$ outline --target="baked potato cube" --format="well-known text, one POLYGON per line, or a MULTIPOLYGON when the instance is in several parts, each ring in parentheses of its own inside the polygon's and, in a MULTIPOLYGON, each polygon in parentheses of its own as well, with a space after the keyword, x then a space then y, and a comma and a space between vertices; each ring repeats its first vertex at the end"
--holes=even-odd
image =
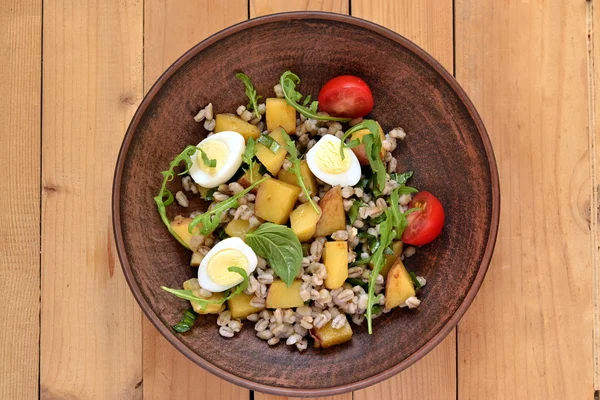
POLYGON ((409 297, 413 297, 416 294, 413 282, 409 274, 405 268, 401 260, 398 258, 389 272, 386 280, 385 297, 385 308, 391 309, 404 303, 409 297))
POLYGON ((255 307, 250 304, 251 301, 254 296, 242 292, 239 294, 227 300, 227 307, 231 313, 232 318, 246 318, 248 315, 256 313, 264 310, 264 307, 255 307))
POLYGON ((288 104, 286 100, 281 98, 266 98, 266 124, 268 130, 272 131, 279 127, 285 129, 288 134, 295 134, 296 126, 296 110, 288 104))
POLYGON ((324 284, 327 289, 335 289, 340 288, 348 277, 348 245, 347 241, 335 241, 331 242, 326 242, 324 246, 323 257, 323 262, 326 268, 327 274, 324 284))
MULTIPOLYGON (((317 192, 317 182, 315 177, 310 170, 306 161, 302 160, 300 166, 300 173, 303 179, 305 185, 311 196, 314 196, 317 192)), ((292 172, 287 170, 281 169, 278 174, 278 179, 291 184, 298 186, 300 186, 296 175, 292 172)))
POLYGON ((214 133, 226 131, 234 131, 239 133, 244 136, 246 143, 250 137, 257 139, 261 133, 258 127, 250 123, 245 121, 239 117, 233 114, 225 113, 227 114, 217 114, 215 117, 215 122, 214 133))
POLYGON ((233 237, 238 237, 244 240, 246 235, 250 230, 250 224, 248 220, 237 219, 239 220, 233 220, 228 223, 225 228, 225 232, 228 236, 233 237))
POLYGON ((255 215, 260 218, 278 224, 285 224, 287 222, 301 191, 299 187, 271 178, 260 184, 256 197, 255 204, 255 215))
POLYGON ((267 147, 261 143, 257 143, 255 147, 256 151, 256 156, 257 158, 273 176, 276 176, 279 172, 284 162, 287 153, 283 136, 281 132, 281 127, 273 131, 268 135, 280 145, 280 148, 274 153, 267 147))
MULTIPOLYGON (((240 183, 244 188, 248 188, 251 184, 262 178, 262 176, 259 171, 260 169, 260 164, 256 163, 253 166, 252 170, 249 169, 245 171, 243 175, 238 179, 238 183, 240 183)), ((259 187, 255 187, 250 191, 255 194, 259 187)))
MULTIPOLYGON (((174 232, 187 244, 188 248, 191 248, 192 233, 188 231, 190 223, 193 221, 191 218, 187 218, 178 216, 171 221, 170 225, 174 232)), ((200 225, 196 228, 200 229, 200 225)))
MULTIPOLYGON (((371 133, 369 129, 362 129, 352 134, 350 140, 359 139, 361 142, 358 146, 353 147, 352 150, 357 157, 361 165, 369 165, 369 161, 366 154, 365 145, 362 143, 362 139, 364 136, 371 133)), ((382 128, 378 123, 379 127, 379 131, 382 142, 385 138, 382 128)), ((385 155, 385 151, 382 146, 380 153, 380 157, 383 159, 385 155)))
POLYGON ((197 252, 193 252, 192 257, 191 255, 190 266, 193 267, 199 267, 200 264, 204 257, 201 253, 197 252))
POLYGON ((403 249, 403 241, 394 241, 392 244, 392 249, 394 253, 393 255, 385 255, 385 259, 386 261, 380 273, 384 278, 387 276, 390 270, 395 263, 397 259, 401 256, 403 249))
POLYGON ((342 327, 338 329, 334 329, 331 325, 331 321, 327 323, 327 324, 320 328, 312 328, 309 333, 314 340, 314 348, 327 348, 350 341, 353 333, 350 325, 348 322, 342 327))
POLYGON ((270 287, 269 287, 266 299, 266 307, 271 309, 282 308, 295 308, 305 305, 300 295, 300 292, 302 281, 296 280, 288 287, 286 283, 281 280, 274 280, 270 287))
MULTIPOLYGON (((291 228, 298 238, 300 242, 304 242, 310 240, 313 236, 316 230, 316 226, 322 214, 317 213, 311 205, 310 203, 304 203, 295 208, 290 215, 290 220, 291 228)), ((316 208, 320 210, 318 206, 316 208)))
MULTIPOLYGON (((225 304, 208 304, 205 309, 201 309, 200 304, 194 301, 190 301, 191 304, 194 311, 199 314, 217 314, 225 309, 225 304)), ((184 282, 183 287, 184 290, 191 290, 194 295, 200 297, 199 291, 200 287, 197 277, 189 280, 184 282)), ((212 296, 206 299, 211 301, 224 299, 225 292, 221 292, 219 293, 213 293, 212 296)))
POLYGON ((338 230, 346 229, 346 219, 343 204, 343 200, 340 186, 336 186, 331 188, 320 201, 319 205, 322 211, 321 217, 317 224, 316 228, 315 237, 327 236, 338 230))

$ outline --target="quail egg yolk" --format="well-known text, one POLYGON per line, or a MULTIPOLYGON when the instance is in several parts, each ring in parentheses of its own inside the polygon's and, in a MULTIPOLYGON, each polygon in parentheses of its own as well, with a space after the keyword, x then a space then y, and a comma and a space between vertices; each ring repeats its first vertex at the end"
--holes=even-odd
POLYGON ((344 148, 345 159, 341 159, 339 145, 330 141, 328 141, 319 146, 315 157, 318 168, 327 173, 332 174, 338 174, 346 172, 350 168, 351 160, 348 154, 351 150, 344 148))
POLYGON ((210 260, 207 267, 207 273, 212 281, 220 285, 233 285, 239 281, 240 277, 238 273, 229 271, 228 268, 233 266, 241 268, 247 271, 248 269, 248 260, 244 254, 244 253, 238 250, 229 248, 230 249, 224 249, 215 254, 210 260))
POLYGON ((222 164, 223 166, 229 155, 229 149, 225 143, 219 140, 211 140, 203 143, 200 147, 206 154, 207 158, 216 160, 216 167, 210 167, 205 164, 200 151, 198 152, 197 157, 198 164, 203 171, 207 173, 213 173, 217 171, 222 164))

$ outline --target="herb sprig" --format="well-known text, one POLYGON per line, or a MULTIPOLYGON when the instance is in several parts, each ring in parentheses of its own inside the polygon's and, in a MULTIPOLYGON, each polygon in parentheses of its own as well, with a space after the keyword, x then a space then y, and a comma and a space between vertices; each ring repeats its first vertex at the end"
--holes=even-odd
POLYGON ((205 165, 210 168, 215 168, 217 165, 217 160, 215 159, 210 159, 204 150, 200 148, 198 148, 198 149, 201 154, 202 160, 205 165))
POLYGON ((191 234, 197 226, 201 225, 199 230, 201 234, 206 236, 214 231, 219 226, 222 214, 232 208, 236 208, 239 204, 238 200, 264 181, 270 177, 263 177, 263 178, 253 183, 247 188, 226 200, 216 204, 213 209, 195 217, 189 225, 188 229, 191 234))
POLYGON ((161 219, 173 237, 174 237, 185 247, 189 249, 188 245, 183 240, 172 228, 166 212, 166 207, 173 203, 174 197, 172 193, 167 188, 167 183, 173 180, 176 174, 174 170, 183 162, 185 165, 185 170, 178 175, 183 175, 188 172, 192 165, 191 157, 197 151, 197 147, 189 145, 182 152, 171 161, 168 169, 161 172, 163 179, 159 192, 154 198, 161 219))
POLYGON ((258 108, 258 101, 263 97, 257 95, 257 92, 252 83, 249 77, 245 74, 240 72, 234 76, 243 83, 245 87, 245 93, 249 100, 249 104, 245 108, 250 111, 253 111, 258 119, 260 115, 258 108))
POLYGON ((203 311, 209 304, 222 304, 226 301, 242 293, 248 286, 248 276, 246 270, 242 268, 234 266, 228 267, 228 271, 237 273, 242 276, 243 280, 232 293, 228 289, 222 298, 217 300, 208 300, 200 297, 193 294, 193 291, 189 290, 181 290, 169 288, 162 286, 160 288, 182 299, 192 301, 197 304, 203 311))
POLYGON ((399 203, 399 196, 401 191, 403 187, 406 188, 404 185, 395 189, 392 192, 389 199, 389 209, 391 213, 392 223, 396 233, 396 239, 400 239, 402 236, 408 224, 407 216, 411 213, 420 210, 419 208, 412 208, 404 212, 405 213, 400 212, 398 205, 399 203))
POLYGON ((253 172, 255 163, 254 158, 256 151, 255 146, 255 142, 254 138, 250 137, 247 142, 245 151, 242 155, 242 160, 249 168, 245 171, 249 171, 250 181, 251 185, 253 182, 254 174, 253 172))
POLYGON ((303 95, 296 90, 296 85, 300 84, 300 78, 295 74, 288 70, 281 75, 280 82, 285 98, 288 104, 294 108, 301 114, 308 118, 319 120, 324 120, 346 122, 350 121, 350 118, 344 118, 321 115, 318 114, 318 101, 311 101, 310 95, 301 102, 303 95), (311 104, 307 107, 309 103, 311 104))
POLYGON ((290 171, 294 173, 301 188, 305 196, 308 200, 315 212, 319 215, 322 213, 312 198, 307 188, 303 177, 301 173, 301 162, 298 156, 298 152, 294 142, 290 138, 286 131, 281 127, 280 130, 284 140, 287 152, 289 153, 292 164, 290 171))

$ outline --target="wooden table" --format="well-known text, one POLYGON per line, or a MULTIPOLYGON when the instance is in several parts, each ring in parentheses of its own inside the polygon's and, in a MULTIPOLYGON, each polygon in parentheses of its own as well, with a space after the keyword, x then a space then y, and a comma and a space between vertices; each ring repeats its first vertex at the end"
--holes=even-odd
MULTIPOLYGON (((178 354, 143 317, 123 278, 115 252, 111 227, 110 194, 114 163, 125 129, 144 93, 177 56, 212 33, 250 17, 291 10, 326 10, 365 18, 395 30, 425 48, 456 76, 480 111, 494 144, 502 187, 501 225, 495 255, 482 289, 460 325, 434 351, 407 371, 378 385, 336 399, 591 399, 600 387, 599 236, 600 145, 596 125, 599 91, 600 32, 600 12, 590 0, 359 0, 275 0, 193 0, 5 0, 0 3, 0 167, 4 177, 0 182, 0 305, 0 399, 217 399, 250 399, 250 392, 214 377, 178 354)), ((254 392, 254 399, 276 398, 254 392)))

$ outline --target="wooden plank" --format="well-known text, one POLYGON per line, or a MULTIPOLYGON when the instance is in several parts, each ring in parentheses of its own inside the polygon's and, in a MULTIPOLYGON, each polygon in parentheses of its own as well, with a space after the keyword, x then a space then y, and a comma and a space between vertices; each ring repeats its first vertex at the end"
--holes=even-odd
POLYGON ((0 183, 0 191, 5 194, 0 200, 1 215, 0 220, 0 302, 3 306, 0 313, 0 387, 0 398, 13 399, 35 398, 38 392, 39 358, 40 264, 39 254, 40 248, 39 232, 40 214, 40 164, 41 51, 42 4, 40 0, 19 1, 13 0, 0 3, 0 56, 3 72, 0 77, 0 152, 0 168, 5 174, 0 183))
MULTIPOLYGON (((386 0, 352 0, 352 15, 372 21, 395 31, 413 41, 427 51, 452 73, 453 67, 453 13, 451 0, 402 1, 386 0)), ((429 354, 407 370, 388 380, 367 389, 355 392, 354 400, 397 399, 456 399, 456 335, 454 331, 429 354)))
MULTIPOLYGON (((208 0, 198 0, 193 2, 183 1, 145 0, 144 57, 144 88, 146 92, 164 70, 176 59, 191 47, 213 33, 247 18, 247 2, 242 0, 223 2, 215 2, 208 0)), ((176 350, 159 333, 145 317, 143 323, 144 399, 190 398, 199 399, 231 399, 248 400, 249 391, 220 379, 194 364, 176 350)))
POLYGON ((592 330, 593 326, 590 215, 590 165, 588 115, 588 87, 585 2, 563 0, 546 7, 537 2, 457 0, 455 6, 456 26, 456 76, 471 97, 482 116, 492 139, 499 168, 502 199, 499 235, 494 258, 481 291, 459 327, 459 394, 465 398, 552 399, 593 399, 592 330))
POLYGON ((114 247, 110 212, 113 171, 122 137, 142 95, 142 1, 128 2, 112 0, 93 2, 60 0, 44 2, 43 47, 43 115, 42 282, 41 350, 40 395, 42 399, 138 399, 142 398, 141 315, 121 272, 114 247))
POLYGON ((349 14, 349 0, 276 0, 272 1, 266 0, 250 0, 250 6, 251 18, 275 13, 295 11, 325 11, 345 14, 349 14))
POLYGON ((591 190, 592 196, 590 210, 590 216, 592 239, 592 250, 594 293, 593 301, 594 307, 594 337, 593 346, 594 368, 594 390, 600 390, 600 164, 600 144, 597 139, 599 135, 597 119, 597 113, 600 109, 600 30, 600 9, 594 6, 594 2, 589 1, 587 5, 588 70, 588 80, 589 106, 588 118, 589 122, 589 143, 591 162, 591 190))

